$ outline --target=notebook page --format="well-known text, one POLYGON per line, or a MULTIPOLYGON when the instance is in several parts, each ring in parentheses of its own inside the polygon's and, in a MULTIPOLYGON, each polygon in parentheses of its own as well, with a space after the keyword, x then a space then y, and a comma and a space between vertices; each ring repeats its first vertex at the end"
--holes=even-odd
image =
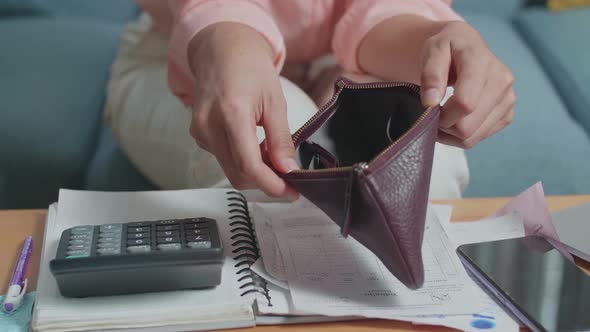
POLYGON ((286 213, 284 204, 260 204, 272 218, 273 226, 284 261, 290 292, 295 309, 324 315, 347 316, 354 316, 403 319, 403 316, 415 315, 454 314, 470 313, 472 309, 469 304, 475 290, 439 223, 435 213, 429 208, 423 248, 423 255, 425 267, 425 286, 413 291, 408 289, 395 278, 371 252, 351 237, 344 239, 340 234, 339 227, 317 208, 300 208, 293 214, 293 206, 287 207, 292 213, 286 213))
POLYGON ((202 320, 243 320, 242 326, 253 325, 253 314, 251 306, 253 297, 243 298, 239 296, 236 272, 231 254, 229 234, 227 198, 225 189, 209 189, 204 190, 161 191, 126 193, 114 193, 61 190, 58 208, 57 217, 47 223, 38 287, 34 326, 40 328, 55 326, 59 324, 66 330, 65 326, 80 325, 107 328, 110 320, 118 327, 122 328, 143 325, 147 326, 173 324, 177 321, 183 323, 187 320, 195 322, 202 320), (49 270, 49 261, 54 258, 62 231, 76 225, 97 224, 190 217, 197 216, 209 217, 217 220, 227 261, 223 268, 221 285, 213 289, 201 290, 192 290, 76 299, 62 297, 59 293, 56 282, 49 270), (219 314, 227 312, 230 316, 219 314))
MULTIPOLYGON (((284 284, 287 278, 283 260, 276 239, 272 224, 273 222, 270 216, 256 203, 249 204, 250 215, 255 227, 263 265, 265 270, 273 278, 284 284)), ((282 288, 287 288, 287 286, 282 288)))

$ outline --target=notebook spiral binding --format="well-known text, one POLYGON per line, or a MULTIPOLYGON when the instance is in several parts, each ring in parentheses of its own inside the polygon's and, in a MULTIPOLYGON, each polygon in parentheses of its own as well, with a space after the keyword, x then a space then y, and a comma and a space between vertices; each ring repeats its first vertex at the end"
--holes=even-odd
POLYGON ((233 258, 237 263, 233 266, 240 269, 236 272, 240 285, 241 297, 251 293, 260 293, 266 298, 268 306, 272 306, 271 298, 268 291, 267 282, 251 271, 250 267, 260 256, 260 252, 248 208, 247 201, 243 195, 236 191, 227 191, 228 199, 228 205, 230 217, 230 226, 232 253, 236 255, 233 258))

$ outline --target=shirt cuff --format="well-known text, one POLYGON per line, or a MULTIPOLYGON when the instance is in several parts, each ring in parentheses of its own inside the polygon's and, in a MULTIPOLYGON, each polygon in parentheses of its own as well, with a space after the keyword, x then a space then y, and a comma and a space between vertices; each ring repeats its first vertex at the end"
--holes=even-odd
POLYGON ((244 24, 259 32, 268 42, 273 53, 275 66, 279 73, 284 63, 286 54, 284 41, 281 33, 269 14, 265 10, 254 3, 245 2, 224 2, 222 6, 219 2, 210 1, 191 8, 190 7, 180 12, 171 35, 169 47, 168 79, 171 90, 187 107, 194 102, 195 81, 189 65, 188 54, 188 46, 193 37, 203 29, 213 24, 223 22, 231 22, 244 24))
POLYGON ((351 72, 364 74, 359 64, 358 57, 358 50, 361 43, 365 36, 377 25, 390 18, 400 15, 418 15, 434 21, 442 21, 463 20, 459 15, 454 12, 446 1, 436 0, 408 1, 400 0, 366 0, 362 1, 356 1, 349 7, 336 26, 332 42, 332 48, 335 56, 343 68, 351 72))

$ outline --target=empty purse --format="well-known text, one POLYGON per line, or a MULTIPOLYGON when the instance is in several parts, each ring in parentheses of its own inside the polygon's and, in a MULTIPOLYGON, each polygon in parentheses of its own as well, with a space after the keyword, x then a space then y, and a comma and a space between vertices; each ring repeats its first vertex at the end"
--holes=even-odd
POLYGON ((343 236, 351 235, 376 255, 392 274, 408 287, 414 289, 421 287, 424 281, 424 272, 421 249, 424 231, 435 142, 437 137, 440 106, 425 108, 421 105, 419 87, 411 83, 385 82, 358 84, 342 79, 336 83, 333 98, 298 130, 292 136, 301 169, 280 175, 293 187, 322 210, 339 225, 343 236))

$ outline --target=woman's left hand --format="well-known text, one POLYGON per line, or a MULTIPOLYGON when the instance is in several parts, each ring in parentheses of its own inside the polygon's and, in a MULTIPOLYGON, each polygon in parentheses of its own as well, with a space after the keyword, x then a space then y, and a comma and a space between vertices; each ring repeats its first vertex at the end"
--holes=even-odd
POLYGON ((465 22, 447 22, 441 30, 426 41, 422 49, 420 66, 421 70, 420 80, 422 91, 422 101, 425 106, 437 105, 444 96, 447 86, 454 86, 454 94, 445 104, 441 113, 439 139, 440 143, 466 148, 471 148, 484 139, 494 134, 510 124, 514 116, 515 94, 513 88, 513 76, 510 70, 492 54, 477 31, 465 22))

